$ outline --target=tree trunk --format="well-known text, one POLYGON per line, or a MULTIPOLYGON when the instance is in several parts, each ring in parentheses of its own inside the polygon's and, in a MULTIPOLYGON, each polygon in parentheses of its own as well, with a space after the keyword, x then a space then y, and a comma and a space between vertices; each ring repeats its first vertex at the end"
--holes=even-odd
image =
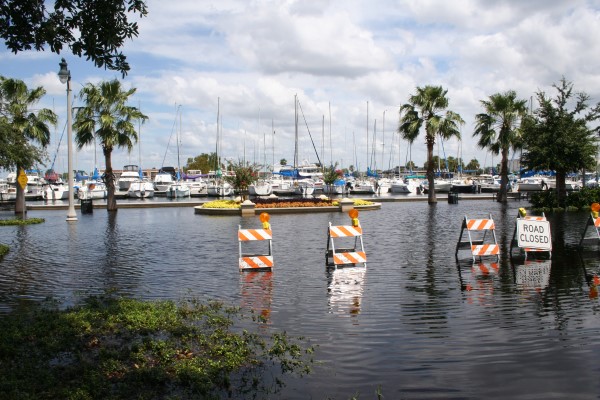
POLYGON ((500 190, 497 197, 497 202, 503 203, 507 203, 507 200, 508 176, 508 148, 502 149, 501 156, 501 185, 500 190))
POLYGON ((434 174, 434 166, 433 155, 434 139, 428 135, 427 140, 427 169, 428 191, 428 204, 436 204, 437 200, 434 183, 435 179, 434 174))
POLYGON ((567 195, 566 190, 566 185, 565 181, 566 179, 566 175, 565 171, 556 171, 556 189, 557 199, 559 207, 564 207, 565 205, 567 195))
MULTIPOLYGON (((27 211, 26 206, 24 201, 25 195, 25 191, 21 187, 17 180, 15 181, 16 188, 16 193, 15 214, 22 215, 24 216, 27 211)), ((22 168, 21 166, 17 165, 16 168, 17 173, 16 178, 18 178, 20 172, 22 168)))
POLYGON ((105 157, 105 162, 106 168, 104 176, 104 181, 106 185, 107 189, 107 211, 117 211, 117 204, 115 194, 115 179, 113 170, 112 165, 111 154, 111 150, 102 149, 105 157))

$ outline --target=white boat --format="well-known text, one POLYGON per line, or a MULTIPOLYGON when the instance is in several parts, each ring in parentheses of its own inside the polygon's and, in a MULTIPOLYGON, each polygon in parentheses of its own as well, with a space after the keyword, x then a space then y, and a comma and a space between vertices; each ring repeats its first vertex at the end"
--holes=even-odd
POLYGON ((345 185, 345 181, 343 180, 338 180, 331 185, 325 184, 323 188, 323 193, 332 195, 333 194, 338 195, 342 195, 344 192, 345 185))
POLYGON ((288 196, 293 195, 295 190, 294 188, 293 181, 289 179, 285 179, 282 177, 274 177, 270 180, 272 188, 272 193, 281 196, 288 196))
POLYGON ((356 180, 358 181, 351 182, 350 191, 350 193, 355 194, 375 194, 375 185, 369 180, 356 180))
POLYGON ((389 193, 391 189, 391 180, 388 178, 380 178, 377 182, 377 191, 380 195, 381 194, 389 193))
POLYGON ((265 180, 261 179, 256 182, 248 187, 249 195, 254 196, 267 196, 274 192, 271 184, 269 180, 265 180))
POLYGON ((153 183, 154 181, 154 186, 156 191, 165 192, 171 185, 175 183, 175 182, 171 173, 162 171, 159 171, 154 178, 153 183))
POLYGON ((180 184, 188 186, 190 189, 190 196, 195 197, 197 197, 207 195, 207 184, 205 181, 196 179, 197 180, 189 180, 181 181, 180 184))
MULTIPOLYGON (((452 187, 452 182, 448 180, 440 179, 435 179, 434 182, 434 188, 437 194, 438 193, 445 193, 450 192, 450 191, 452 187)), ((426 194, 428 190, 428 181, 426 180, 424 181, 423 182, 423 189, 426 194)))
POLYGON ((223 181, 214 181, 209 184, 207 188, 207 195, 213 197, 222 197, 231 196, 233 193, 233 189, 231 185, 227 182, 223 181))
POLYGON ((390 192, 395 193, 404 194, 417 193, 419 188, 421 188, 421 180, 417 179, 405 179, 399 178, 391 182, 390 192))
POLYGON ((165 193, 167 198, 181 198, 190 197, 191 193, 190 187, 181 183, 175 183, 171 185, 168 188, 165 193))
POLYGON ((3 201, 12 201, 16 200, 16 186, 9 184, 6 180, 2 180, 1 182, 0 180, 0 200, 3 201))
POLYGON ((465 178, 461 178, 455 179, 451 181, 451 191, 457 193, 477 193, 480 187, 479 183, 469 177, 465 178))
POLYGON ((105 184, 101 181, 97 181, 89 180, 91 181, 86 181, 82 184, 77 192, 77 196, 80 200, 97 199, 105 199, 107 196, 107 189, 105 184))
POLYGON ((121 191, 127 191, 131 183, 135 181, 139 180, 140 176, 139 167, 136 165, 125 165, 123 170, 117 181, 118 185, 118 189, 121 191))
POLYGON ((69 193, 69 186, 65 184, 47 184, 44 189, 44 200, 61 200, 68 199, 69 193))
POLYGON ((297 195, 305 196, 309 196, 313 195, 315 190, 314 185, 314 181, 311 179, 308 178, 304 179, 294 180, 294 194, 297 195))
POLYGON ((481 188, 481 192, 487 192, 485 193, 494 192, 499 192, 501 187, 500 180, 498 176, 493 176, 489 174, 482 174, 477 177, 477 179, 481 188))
POLYGON ((542 190, 547 187, 547 185, 542 178, 538 177, 527 177, 521 178, 518 182, 518 192, 531 191, 538 191, 542 190))
POLYGON ((139 180, 131 182, 131 183, 127 192, 129 198, 153 198, 155 193, 154 183, 146 180, 142 180, 138 179, 139 180))

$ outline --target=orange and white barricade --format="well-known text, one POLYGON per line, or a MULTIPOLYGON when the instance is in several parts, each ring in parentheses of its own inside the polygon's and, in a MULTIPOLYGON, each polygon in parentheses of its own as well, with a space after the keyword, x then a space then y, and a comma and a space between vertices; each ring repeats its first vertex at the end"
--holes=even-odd
POLYGON ((499 262, 499 246, 496 239, 495 230, 495 224, 490 213, 489 218, 483 219, 469 219, 466 215, 463 220, 459 239, 457 243, 455 255, 457 259, 459 250, 469 250, 474 262, 476 257, 495 256, 499 262), (462 239, 465 232, 467 233, 467 240, 462 239))
POLYGON ((511 242, 511 257, 513 248, 516 246, 522 249, 525 253, 525 259, 529 253, 547 253, 551 258, 552 243, 549 224, 544 213, 540 216, 527 216, 524 208, 520 207, 511 242), (530 225, 529 233, 526 229, 522 232, 519 231, 519 227, 523 228, 530 225))
POLYGON ((326 266, 337 266, 362 264, 366 265, 367 260, 362 238, 363 234, 362 228, 358 220, 358 212, 355 208, 348 212, 352 220, 352 225, 333 226, 330 221, 328 231, 326 259, 326 266), (341 241, 342 240, 349 240, 354 242, 353 247, 340 248, 335 246, 335 240, 341 241))
POLYGON ((271 270, 274 265, 272 250, 272 232, 269 222, 269 215, 266 213, 261 213, 260 218, 263 223, 263 229, 243 229, 239 226, 238 231, 239 253, 239 266, 240 270, 259 270, 266 269, 271 270), (242 244, 250 245, 265 241, 267 243, 268 251, 264 253, 244 253, 242 250, 242 244))
POLYGON ((591 205, 591 212, 589 217, 587 220, 586 225, 579 243, 579 246, 582 247, 588 245, 600 244, 600 218, 599 214, 600 208, 600 204, 596 203, 591 205), (593 227, 591 230, 592 232, 588 234, 588 228, 593 227))

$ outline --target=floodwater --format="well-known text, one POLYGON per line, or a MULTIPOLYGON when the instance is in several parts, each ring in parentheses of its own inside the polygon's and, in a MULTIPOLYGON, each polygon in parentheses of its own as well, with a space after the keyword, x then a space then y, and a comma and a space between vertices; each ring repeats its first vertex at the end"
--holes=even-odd
POLYGON ((600 271, 600 253, 596 247, 580 253, 576 248, 589 216, 585 212, 550 215, 554 246, 552 260, 525 261, 516 250, 512 261, 509 252, 518 208, 529 205, 526 201, 515 201, 503 206, 489 200, 461 201, 456 205, 441 201, 432 207, 425 202, 384 203, 381 210, 360 212, 368 267, 326 269, 327 224, 348 225, 350 217, 341 213, 272 215, 274 272, 239 273, 237 228, 260 228, 258 218, 195 215, 192 208, 122 209, 111 216, 99 209, 71 224, 65 222, 66 211, 29 211, 29 217, 44 217, 45 224, 0 228, 0 242, 11 246, 11 251, 0 263, 0 312, 8 312, 52 296, 69 305, 82 296, 110 290, 147 299, 179 299, 192 296, 255 309, 266 317, 270 328, 305 337, 317 346, 313 374, 300 378, 288 377, 283 391, 273 397, 289 399, 374 399, 378 389, 386 399, 528 399, 551 398, 587 399, 600 397, 600 307, 597 292, 589 278, 600 271), (468 251, 460 251, 458 264, 454 252, 464 217, 485 218, 491 213, 496 223, 496 235, 502 250, 500 263, 484 258, 484 266, 473 265, 468 251))

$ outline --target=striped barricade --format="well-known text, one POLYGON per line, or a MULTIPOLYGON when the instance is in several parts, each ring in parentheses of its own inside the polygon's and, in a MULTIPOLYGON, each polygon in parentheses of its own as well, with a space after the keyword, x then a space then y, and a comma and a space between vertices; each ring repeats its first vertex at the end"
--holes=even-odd
POLYGON ((241 226, 238 230, 239 254, 239 267, 241 270, 254 269, 271 269, 274 265, 272 250, 272 233, 271 229, 241 229, 241 226), (268 252, 265 254, 244 254, 242 251, 242 243, 256 242, 257 241, 266 241, 268 244, 268 252))
POLYGON ((334 226, 329 223, 328 234, 328 241, 326 257, 326 266, 332 266, 353 265, 362 264, 366 265, 367 258, 362 239, 363 232, 361 226, 334 226), (345 248, 336 248, 334 239, 344 239, 342 238, 350 239, 354 238, 354 243, 353 247, 345 248))
POLYGON ((600 244, 600 217, 596 216, 591 212, 588 219, 579 243, 579 246, 582 247, 588 245, 596 245, 600 244), (591 226, 592 228, 590 233, 588 233, 588 230, 591 226))
POLYGON ((470 219, 466 216, 464 217, 461 228, 461 232, 457 243, 455 255, 458 260, 458 250, 469 250, 474 262, 476 257, 480 258, 490 256, 494 256, 499 260, 500 249, 496 239, 495 230, 495 224, 490 213, 489 218, 481 219, 470 219), (462 237, 466 231, 466 240, 462 237))

